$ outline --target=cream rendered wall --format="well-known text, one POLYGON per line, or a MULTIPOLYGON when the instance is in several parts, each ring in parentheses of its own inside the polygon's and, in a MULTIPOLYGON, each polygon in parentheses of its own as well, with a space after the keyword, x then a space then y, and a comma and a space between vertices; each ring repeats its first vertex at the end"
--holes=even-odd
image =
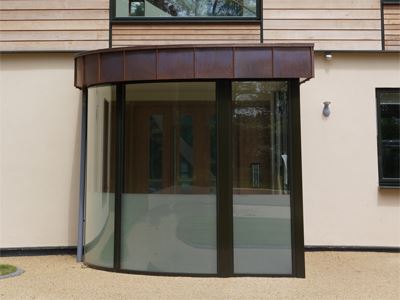
POLYGON ((328 62, 320 52, 315 59, 315 78, 301 86, 302 145, 303 165, 303 183, 305 238, 305 245, 346 245, 369 246, 400 246, 400 189, 379 189, 378 182, 376 107, 375 87, 400 87, 400 53, 353 54, 333 53, 333 58, 328 62), (331 101, 331 115, 328 119, 322 116, 323 101, 331 101))
MULTIPOLYGON (((400 69, 399 54, 334 53, 332 61, 327 61, 322 54, 316 54, 316 78, 301 86, 302 137, 305 240, 306 245, 400 246, 400 190, 382 190, 378 188, 375 87, 400 87, 400 69), (321 114, 323 101, 331 101, 332 115, 326 119, 321 114)), ((15 247, 64 246, 76 244, 77 219, 79 188, 80 112, 80 92, 73 87, 73 54, 2 54, 0 63, 0 248, 15 247)))
POLYGON ((0 149, 1 153, 0 168, 0 248, 17 247, 61 246, 76 245, 78 201, 79 191, 80 120, 80 93, 73 85, 74 74, 73 54, 3 54, 1 58, 0 75, 0 135, 0 149))

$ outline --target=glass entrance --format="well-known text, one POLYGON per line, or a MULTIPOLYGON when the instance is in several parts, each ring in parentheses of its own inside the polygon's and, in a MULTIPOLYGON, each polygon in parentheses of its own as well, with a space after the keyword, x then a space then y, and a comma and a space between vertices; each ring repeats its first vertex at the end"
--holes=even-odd
POLYGON ((233 148, 233 200, 234 244, 234 272, 242 274, 288 274, 292 273, 291 223, 290 194, 288 172, 288 123, 287 82, 256 82, 233 82, 232 93, 233 103, 233 126, 232 130, 233 148))
POLYGON ((240 81, 218 80, 213 82, 170 82, 119 84, 114 87, 94 87, 89 89, 87 188, 86 193, 86 233, 85 262, 119 271, 230 276, 251 274, 304 276, 304 255, 302 229, 301 165, 299 117, 298 81, 240 81))
POLYGON ((125 174, 124 193, 122 199, 122 221, 121 268, 131 270, 178 273, 216 273, 216 156, 215 87, 214 83, 155 83, 126 85, 125 124, 125 174))

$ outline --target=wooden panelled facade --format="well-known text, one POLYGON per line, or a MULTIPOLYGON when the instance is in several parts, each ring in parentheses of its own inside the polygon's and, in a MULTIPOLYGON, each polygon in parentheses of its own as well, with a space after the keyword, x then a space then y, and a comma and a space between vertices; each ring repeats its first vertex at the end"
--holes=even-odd
POLYGON ((143 45, 196 44, 215 44, 272 43, 314 43, 316 51, 373 51, 386 50, 400 50, 400 4, 381 5, 381 0, 260 0, 262 5, 262 20, 250 22, 192 22, 188 21, 184 23, 172 22, 159 23, 127 22, 110 22, 110 0, 0 0, 0 51, 79 51, 103 48, 143 45))
POLYGON ((108 47, 109 33, 109 0, 55 0, 51 1, 39 0, 0 0, 0 51, 78 51, 102 48, 108 47))
POLYGON ((191 25, 183 24, 168 24, 157 24, 147 25, 143 24, 131 25, 113 25, 112 30, 112 46, 115 47, 141 45, 158 45, 181 44, 217 44, 260 43, 260 24, 196 24, 191 25))
POLYGON ((265 42, 302 42, 307 41, 315 44, 315 50, 382 50, 381 35, 381 13, 380 0, 267 0, 263 0, 263 33, 265 42))
POLYGON ((384 28, 385 46, 385 50, 400 50, 400 5, 390 5, 386 4, 383 8, 384 22, 384 28))

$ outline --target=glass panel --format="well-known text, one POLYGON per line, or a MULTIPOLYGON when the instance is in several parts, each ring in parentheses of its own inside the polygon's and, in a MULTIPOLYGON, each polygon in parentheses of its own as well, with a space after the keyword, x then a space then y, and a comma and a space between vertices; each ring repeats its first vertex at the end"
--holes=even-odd
POLYGON ((182 191, 191 193, 191 188, 193 184, 193 125, 193 121, 191 115, 184 115, 180 117, 180 121, 179 128, 180 126, 179 145, 179 165, 178 184, 182 191))
POLYGON ((216 273, 216 198, 215 173, 212 169, 216 144, 212 142, 217 128, 208 121, 215 115, 215 84, 205 82, 187 83, 159 83, 131 84, 126 86, 125 145, 125 181, 122 199, 122 217, 121 268, 128 270, 179 273, 216 273))
POLYGON ((233 182, 234 238, 234 272, 245 274, 292 274, 291 255, 291 233, 290 194, 288 184, 288 147, 287 82, 233 82, 233 182))
POLYGON ((177 17, 208 17, 212 18, 219 17, 246 17, 255 18, 257 15, 257 0, 175 0, 116 0, 116 17, 162 17, 166 18, 177 17))
POLYGON ((85 254, 84 258, 85 262, 98 266, 109 267, 113 267, 114 231, 114 221, 115 165, 115 139, 116 117, 116 99, 114 86, 106 86, 102 87, 88 88, 88 110, 87 133, 87 156, 86 199, 85 248, 85 254))
POLYGON ((381 136, 382 176, 386 179, 395 179, 400 178, 400 92, 386 92, 380 94, 380 124, 381 136))
POLYGON ((149 150, 149 193, 160 191, 162 188, 162 172, 163 136, 163 115, 151 115, 149 124, 150 128, 149 143, 150 141, 149 150))

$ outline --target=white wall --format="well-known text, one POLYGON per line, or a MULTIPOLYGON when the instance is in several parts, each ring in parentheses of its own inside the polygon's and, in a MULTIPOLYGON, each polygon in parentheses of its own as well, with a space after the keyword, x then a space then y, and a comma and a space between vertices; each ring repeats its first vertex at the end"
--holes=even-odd
POLYGON ((301 86, 302 144, 303 166, 303 186, 305 233, 305 245, 311 245, 400 246, 400 189, 379 189, 378 182, 376 107, 375 87, 400 87, 400 53, 384 54, 355 54, 333 53, 333 58, 329 61, 321 54, 316 55, 315 64, 316 69, 315 78, 301 86), (322 116, 323 101, 331 101, 331 115, 328 119, 322 116))
MULTIPOLYGON (((301 86, 302 135, 305 237, 306 245, 400 246, 400 190, 380 190, 378 186, 375 87, 400 87, 400 71, 399 54, 355 54, 334 53, 333 59, 328 61, 320 54, 316 55, 316 78, 301 86), (323 101, 331 101, 332 115, 325 120, 321 114, 323 101)), ((69 54, 5 54, 1 56, 0 89, 0 248, 12 247, 64 246, 76 244, 77 219, 79 188, 80 112, 80 92, 73 87, 73 56, 69 54)))
POLYGON ((80 126, 80 93, 73 85, 73 54, 2 54, 1 59, 0 84, 1 126, 0 147, 1 151, 0 172, 0 248, 12 247, 65 246, 76 244, 79 184, 80 126))

